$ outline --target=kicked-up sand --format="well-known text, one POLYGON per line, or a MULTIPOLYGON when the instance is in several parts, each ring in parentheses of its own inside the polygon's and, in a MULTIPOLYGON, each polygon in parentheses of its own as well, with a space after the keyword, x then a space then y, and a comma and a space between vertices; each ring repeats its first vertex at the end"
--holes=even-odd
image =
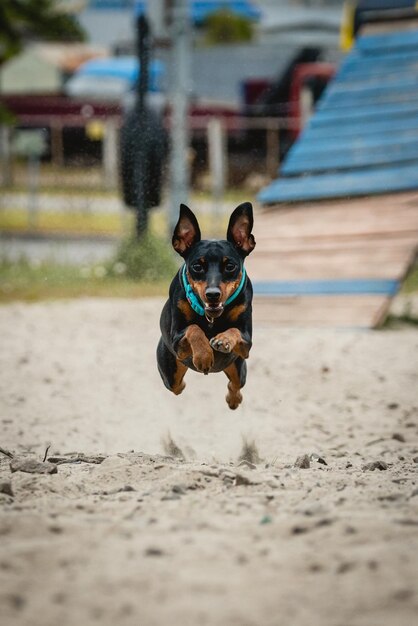
POLYGON ((223 374, 204 376, 188 371, 185 392, 176 398, 164 388, 156 368, 155 349, 159 336, 158 321, 162 300, 127 301, 102 299, 34 304, 12 304, 0 307, 0 396, 0 621, 3 626, 167 626, 412 626, 418 618, 418 334, 414 329, 371 331, 261 328, 256 324, 243 405, 233 413, 225 404, 226 378, 223 374), (11 471, 9 453, 14 467, 31 460, 55 459, 53 475, 11 471))

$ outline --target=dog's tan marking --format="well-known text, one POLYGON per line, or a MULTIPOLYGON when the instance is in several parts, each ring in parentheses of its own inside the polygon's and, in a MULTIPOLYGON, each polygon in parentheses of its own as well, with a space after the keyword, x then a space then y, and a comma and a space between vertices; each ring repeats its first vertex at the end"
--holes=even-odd
POLYGON ((199 297, 202 302, 205 302, 205 295, 207 287, 208 286, 206 281, 197 281, 192 279, 189 273, 187 273, 187 275, 188 281, 191 286, 193 290, 199 297))
POLYGON ((235 363, 230 364, 224 371, 227 376, 229 380, 228 387, 228 392, 226 396, 226 400, 229 407, 233 410, 237 408, 242 401, 242 395, 240 391, 240 380, 237 369, 235 363))
POLYGON ((181 361, 177 359, 176 364, 176 370, 174 376, 174 382, 172 388, 172 392, 176 395, 181 394, 185 387, 185 383, 183 379, 188 368, 181 361))
POLYGON ((190 321, 193 319, 194 315, 193 311, 188 301, 186 300, 179 300, 178 304, 177 305, 178 308, 184 316, 186 320, 186 321, 190 321))
POLYGON ((245 304, 234 306, 228 314, 228 319, 232 321, 232 322, 236 322, 237 320, 240 316, 245 311, 247 307, 245 304))
POLYGON ((235 292, 239 285, 242 277, 242 273, 240 273, 236 280, 232 281, 223 282, 220 284, 221 294, 221 300, 223 303, 227 301, 230 296, 235 292))
POLYGON ((193 323, 192 325, 188 326, 183 337, 179 343, 177 354, 179 359, 183 360, 191 356, 193 361, 193 363, 197 370, 204 373, 208 373, 212 367, 214 362, 214 356, 213 351, 206 336, 200 327, 193 323))

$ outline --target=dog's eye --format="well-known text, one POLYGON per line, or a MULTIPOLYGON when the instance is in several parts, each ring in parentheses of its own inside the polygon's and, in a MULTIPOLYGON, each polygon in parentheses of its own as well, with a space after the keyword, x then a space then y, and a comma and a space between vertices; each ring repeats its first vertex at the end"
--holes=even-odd
POLYGON ((232 262, 228 262, 225 266, 225 271, 229 273, 231 273, 236 269, 236 265, 232 262))
POLYGON ((196 263, 192 265, 192 270, 196 273, 200 273, 204 272, 204 269, 202 264, 200 263, 196 263))

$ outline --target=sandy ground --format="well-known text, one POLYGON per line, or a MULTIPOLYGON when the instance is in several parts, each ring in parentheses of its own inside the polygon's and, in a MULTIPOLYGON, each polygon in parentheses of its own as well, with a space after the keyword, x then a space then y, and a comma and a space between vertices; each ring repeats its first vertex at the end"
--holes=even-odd
POLYGON ((174 398, 162 385, 154 363, 161 301, 88 300, 27 305, 15 304, 0 307, 1 354, 0 359, 1 428, 0 445, 20 457, 42 459, 49 443, 49 456, 104 455, 103 463, 63 463, 52 476, 10 471, 9 458, 0 453, 0 499, 0 618, 3 626, 91 625, 189 626, 412 626, 418 616, 418 349, 418 331, 409 329, 374 332, 284 329, 272 330, 256 327, 243 406, 231 413, 225 402, 226 378, 221 374, 205 377, 189 371, 184 395, 174 398), (322 456, 327 466, 313 457, 307 470, 293 466, 297 457, 306 453, 322 456), (246 455, 251 463, 239 463, 244 439, 255 442, 246 455), (388 469, 364 469, 375 460, 388 469), (178 447, 167 445, 168 432, 178 447))

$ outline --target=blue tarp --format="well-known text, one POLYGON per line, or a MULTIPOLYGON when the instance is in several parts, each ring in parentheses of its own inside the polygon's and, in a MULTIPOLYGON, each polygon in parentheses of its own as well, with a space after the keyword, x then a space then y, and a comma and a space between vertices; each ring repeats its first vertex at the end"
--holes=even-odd
MULTIPOLYGON (((139 64, 137 59, 132 56, 121 56, 111 58, 95 59, 85 62, 79 69, 76 74, 77 76, 92 77, 92 79, 99 77, 104 77, 122 79, 133 84, 137 81, 139 73, 139 64)), ((160 80, 164 73, 164 66, 162 62, 154 59, 150 64, 149 70, 150 88, 151 91, 160 91, 160 80)))

